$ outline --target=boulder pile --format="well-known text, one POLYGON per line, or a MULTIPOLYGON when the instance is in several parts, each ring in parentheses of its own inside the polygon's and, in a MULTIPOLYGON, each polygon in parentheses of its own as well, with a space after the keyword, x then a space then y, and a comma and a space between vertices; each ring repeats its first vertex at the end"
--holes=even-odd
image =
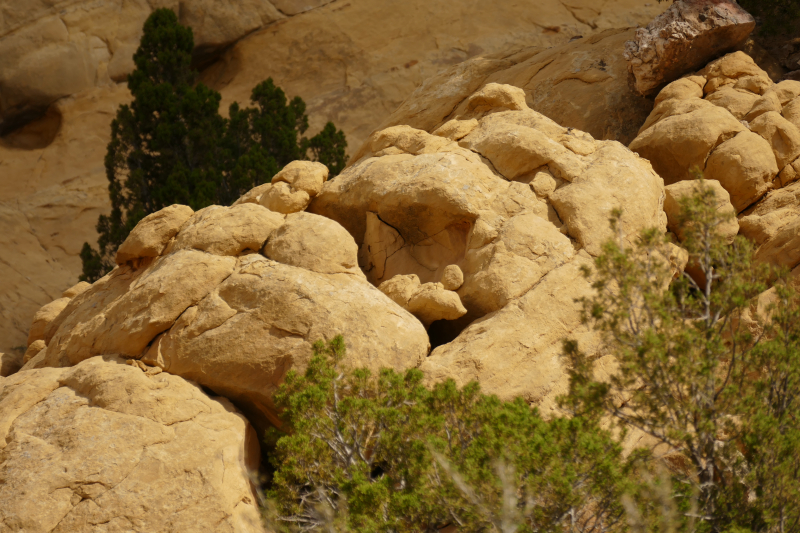
MULTIPOLYGON (((429 383, 452 377, 460 386, 477 379, 485 391, 506 399, 519 396, 548 415, 568 384, 561 339, 574 337, 595 360, 599 374, 615 367, 598 334, 583 324, 580 299, 594 290, 583 274, 611 236, 631 247, 643 229, 653 228, 673 239, 667 259, 676 273, 692 269, 677 216, 679 200, 691 191, 693 175, 704 175, 714 192, 718 209, 732 218, 721 230, 730 239, 742 234, 757 244, 757 260, 793 269, 800 283, 800 82, 775 82, 743 51, 727 54, 667 84, 650 103, 629 83, 623 43, 636 35, 636 30, 612 30, 547 50, 520 49, 508 56, 472 58, 429 79, 369 137, 342 173, 331 180, 323 164, 293 161, 268 183, 248 191, 232 205, 199 209, 174 204, 141 220, 118 250, 115 268, 95 284, 77 283, 34 314, 24 351, 0 355, 0 530, 42 532, 117 530, 260 532, 253 476, 260 460, 258 435, 281 422, 272 397, 289 371, 305 369, 315 341, 344 335, 350 364, 370 368, 421 369, 429 383), (611 216, 618 216, 618 233, 610 231, 611 216)), ((767 294, 753 306, 756 313, 771 298, 767 294)), ((280 10, 298 7, 286 0, 280 10)))

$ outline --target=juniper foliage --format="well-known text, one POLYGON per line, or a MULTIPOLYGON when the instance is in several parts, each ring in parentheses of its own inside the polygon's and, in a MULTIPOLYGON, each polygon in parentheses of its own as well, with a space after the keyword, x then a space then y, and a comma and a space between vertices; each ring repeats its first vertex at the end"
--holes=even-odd
POLYGON ((638 430, 655 439, 672 466, 674 497, 681 518, 680 531, 800 531, 800 494, 797 483, 800 466, 800 345, 800 324, 797 297, 776 272, 754 261, 752 244, 741 236, 731 242, 717 232, 726 217, 717 211, 714 193, 700 177, 693 196, 682 199, 680 216, 685 235, 681 244, 689 253, 689 269, 673 281, 674 272, 667 260, 670 246, 656 230, 645 231, 636 247, 624 247, 618 217, 611 221, 621 238, 606 244, 593 269, 584 272, 592 281, 597 295, 583 300, 585 322, 604 335, 604 353, 614 354, 620 366, 607 380, 594 379, 592 360, 573 339, 565 342, 565 352, 570 362, 570 392, 562 403, 576 413, 601 412, 617 420, 620 428, 638 430), (778 285, 765 292, 778 276, 778 285))
POLYGON ((134 56, 135 70, 129 75, 128 86, 133 97, 131 105, 121 105, 111 127, 111 137, 105 160, 112 209, 110 214, 100 216, 98 222, 98 250, 86 242, 81 252, 83 267, 82 281, 96 281, 113 267, 116 250, 142 218, 172 204, 182 204, 198 209, 214 204, 228 205, 249 189, 268 181, 289 162, 310 157, 327 165, 334 176, 344 168, 346 143, 344 134, 331 123, 309 140, 302 136, 308 127, 305 103, 297 96, 289 102, 284 92, 269 79, 254 88, 251 98, 254 107, 241 109, 236 102, 230 106, 228 120, 218 113, 221 94, 196 81, 197 75, 190 64, 194 47, 192 29, 179 24, 174 12, 165 8, 155 10, 145 22, 142 40, 134 56))
POLYGON ((340 336, 326 344, 319 342, 314 347, 314 356, 304 374, 290 372, 276 397, 276 405, 283 410, 286 434, 274 433, 278 440, 272 458, 275 470, 270 496, 276 504, 271 525, 282 532, 324 529, 343 531, 435 531, 451 523, 461 531, 607 531, 622 526, 621 494, 628 488, 632 464, 621 459, 621 446, 593 420, 581 417, 544 419, 523 400, 505 401, 481 393, 477 382, 458 388, 452 379, 429 388, 423 385, 421 372, 415 369, 400 373, 386 368, 377 373, 347 366, 344 341, 340 336))

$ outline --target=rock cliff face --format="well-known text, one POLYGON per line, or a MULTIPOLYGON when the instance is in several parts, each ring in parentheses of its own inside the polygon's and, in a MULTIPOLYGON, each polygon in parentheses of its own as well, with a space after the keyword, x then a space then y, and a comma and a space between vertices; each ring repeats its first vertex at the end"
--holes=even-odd
MULTIPOLYGON (((94 3, 86 0, 14 0, 0 5, 0 128, 3 134, 26 121, 37 119, 0 138, 0 350, 7 353, 22 351, 31 318, 38 308, 75 283, 80 272, 79 250, 83 242, 95 242, 97 216, 109 209, 102 161, 116 107, 130 99, 124 84, 145 18, 155 7, 171 7, 179 13, 181 22, 193 27, 203 81, 222 92, 224 110, 234 100, 247 104, 252 86, 270 76, 291 95, 301 95, 308 104, 312 133, 330 119, 346 132, 352 155, 380 124, 421 82, 441 69, 473 57, 490 54, 513 58, 521 48, 558 46, 579 35, 587 37, 605 29, 643 25, 665 8, 662 4, 645 5, 639 0, 543 0, 532 9, 529 4, 507 1, 493 2, 426 0, 395 1, 359 0, 249 0, 233 2, 198 0, 114 0, 94 3)), ((574 79, 561 85, 579 86, 585 82, 574 79)), ((479 89, 480 83, 466 90, 465 96, 479 89)))

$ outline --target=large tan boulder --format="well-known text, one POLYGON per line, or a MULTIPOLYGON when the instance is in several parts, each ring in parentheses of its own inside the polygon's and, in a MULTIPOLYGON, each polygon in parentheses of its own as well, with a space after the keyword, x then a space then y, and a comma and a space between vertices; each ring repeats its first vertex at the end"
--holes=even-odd
POLYGON ((48 347, 47 360, 52 367, 74 364, 93 356, 111 353, 133 357, 138 356, 158 334, 170 328, 175 321, 188 307, 197 303, 233 272, 237 258, 210 254, 196 250, 182 249, 139 266, 122 265, 94 284, 92 288, 72 300, 56 320, 50 324, 46 338, 48 347))
POLYGON ((660 87, 691 71, 698 69, 720 54, 732 50, 745 41, 755 27, 755 19, 733 0, 719 0, 712 3, 705 0, 677 0, 662 14, 657 17, 645 27, 637 30, 634 39, 625 43, 625 57, 635 80, 636 89, 642 94, 651 94, 660 87))
POLYGON ((729 192, 730 200, 737 212, 744 210, 773 187, 773 181, 779 169, 770 145, 763 137, 750 131, 742 131, 732 138, 722 143, 711 153, 706 163, 705 176, 711 180, 716 180, 729 192))
POLYGON ((259 251, 273 232, 284 223, 284 216, 252 203, 245 203, 230 207, 218 206, 210 206, 200 210, 187 220, 175 238, 171 250, 201 250, 212 254, 234 256, 247 250, 259 251))
POLYGON ((465 100, 464 113, 449 120, 464 123, 437 129, 437 136, 406 126, 393 126, 374 134, 361 160, 325 186, 309 207, 311 211, 338 220, 360 244, 360 263, 370 281, 378 285, 397 276, 416 275, 422 284, 442 282, 447 268, 459 267, 464 278, 457 291, 470 320, 501 308, 527 292, 551 270, 572 260, 579 247, 597 255, 604 240, 611 236, 608 220, 614 208, 621 208, 626 240, 632 239, 643 227, 666 227, 662 206, 663 182, 647 163, 616 142, 594 140, 589 134, 565 128, 526 107, 519 87, 490 83, 465 100))
MULTIPOLYGON (((697 192, 697 181, 682 181, 665 187, 666 198, 665 196, 664 208, 668 221, 668 229, 677 236, 680 241, 684 240, 685 235, 684 221, 680 220, 681 200, 691 196, 697 192)), ((719 182, 712 180, 704 181, 704 186, 711 190, 714 196, 717 212, 728 220, 716 227, 719 235, 731 243, 739 231, 739 224, 736 218, 737 212, 731 202, 730 195, 719 182)))
POLYGON ((384 366, 401 370, 418 366, 430 349, 424 325, 368 283, 358 267, 357 247, 349 233, 334 221, 308 212, 283 216, 252 202, 229 207, 211 206, 192 215, 158 257, 126 262, 74 298, 48 326, 43 346, 22 370, 70 366, 97 355, 114 354, 149 364, 197 382, 240 403, 262 430, 269 422, 279 424, 271 399, 289 369, 302 369, 311 357, 314 341, 345 335, 353 362, 376 370, 384 366))
POLYGON ((152 376, 117 359, 94 357, 72 368, 23 371, 0 380, 0 504, 0 530, 58 533, 98 531, 98 527, 120 531, 134 529, 151 532, 192 531, 256 533, 262 531, 256 499, 249 477, 260 461, 258 438, 247 420, 225 399, 208 397, 197 385, 165 373, 152 376))
POLYGON ((170 241, 178 232, 184 223, 195 213, 190 207, 176 204, 160 210, 145 217, 138 223, 118 249, 115 260, 118 265, 139 258, 159 256, 170 241))
POLYGON ((268 421, 279 424, 271 398, 289 370, 303 368, 311 359, 313 342, 343 334, 347 343, 349 363, 374 369, 385 367, 401 370, 418 366, 429 352, 428 337, 421 323, 362 278, 348 274, 323 274, 273 261, 257 254, 240 257, 233 273, 202 300, 186 309, 168 331, 157 339, 143 356, 142 360, 172 373, 195 381, 244 406, 250 419, 261 426, 268 421))
POLYGON ((685 113, 675 114, 662 119, 641 133, 630 145, 630 149, 651 162, 656 172, 669 184, 692 178, 692 169, 697 168, 701 170, 705 167, 705 163, 713 149, 746 129, 732 114, 725 109, 709 104, 685 113))
POLYGON ((358 248, 350 235, 341 225, 330 219, 309 213, 302 212, 288 215, 284 224, 271 235, 264 249, 264 256, 284 264, 299 267, 322 274, 348 273, 364 278, 364 275, 358 265, 358 248))

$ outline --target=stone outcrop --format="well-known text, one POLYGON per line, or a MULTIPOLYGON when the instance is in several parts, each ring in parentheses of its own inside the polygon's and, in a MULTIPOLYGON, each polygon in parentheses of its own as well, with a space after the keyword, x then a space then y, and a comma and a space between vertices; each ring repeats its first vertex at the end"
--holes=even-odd
POLYGON ((643 227, 665 227, 662 180, 642 161, 616 142, 596 141, 586 133, 568 129, 527 108, 522 90, 512 86, 490 84, 466 99, 465 112, 431 134, 405 126, 394 126, 373 135, 366 156, 324 187, 309 209, 340 222, 360 244, 360 260, 369 280, 377 285, 397 275, 415 274, 422 283, 443 282, 445 269, 456 264, 464 276, 457 292, 473 319, 501 308, 510 301, 523 295, 551 270, 574 259, 576 248, 596 255, 609 233, 608 219, 613 208, 624 207, 623 224, 631 238, 643 227))
POLYGON ((733 0, 677 0, 662 14, 657 17, 645 27, 637 30, 633 39, 625 43, 625 59, 634 78, 636 90, 644 95, 651 94, 664 85, 702 66, 722 53, 732 51, 745 41, 756 26, 755 19, 733 0))
POLYGON ((728 191, 732 203, 737 212, 741 212, 765 195, 771 189, 784 186, 798 177, 794 165, 800 155, 800 131, 794 123, 793 106, 800 106, 800 83, 785 81, 775 84, 744 52, 734 52, 713 62, 697 73, 675 81, 665 87, 656 99, 656 106, 629 148, 651 161, 655 170, 670 184, 693 178, 692 169, 697 169, 709 179, 716 180, 728 191))
MULTIPOLYGON (((622 0, 599 5, 592 0, 542 0, 534 10, 517 2, 462 3, 440 0, 411 0, 405 3, 401 14, 377 0, 339 1, 252 0, 216 2, 206 0, 112 1, 67 0, 54 3, 11 0, 0 7, 0 100, 14 101, 14 110, 0 106, 0 116, 9 111, 6 128, 37 119, 0 138, 0 168, 5 179, 0 180, 0 247, 4 251, 0 266, 0 352, 23 351, 33 313, 75 282, 82 271, 79 253, 84 242, 95 243, 97 217, 110 209, 103 160, 116 107, 131 98, 124 83, 144 20, 153 7, 173 7, 182 21, 193 28, 202 80, 221 92, 223 114, 233 100, 247 106, 252 88, 270 76, 290 97, 300 96, 307 102, 311 136, 331 120, 346 133, 350 154, 424 81, 445 67, 482 56, 482 65, 513 64, 530 53, 561 45, 582 34, 579 44, 606 29, 643 25, 665 8, 663 3, 622 0), (59 98, 41 115, 52 98, 59 98), (208 63, 224 48, 218 61, 208 63)), ((581 88, 590 80, 601 80, 604 74, 590 65, 620 54, 609 46, 593 57, 589 47, 578 48, 580 56, 565 55, 545 73, 553 88, 542 94, 540 106, 569 89, 569 96, 551 108, 576 119, 590 112, 592 122, 604 123, 613 113, 592 108, 599 99, 617 99, 606 86, 584 99, 581 88)), ((608 120, 612 130, 623 124, 633 138, 640 123, 626 111, 608 120)), ((613 60, 613 77, 627 76, 623 62, 613 60)), ((650 111, 643 99, 634 115, 643 117, 650 111)), ((467 96, 479 87, 474 84, 466 90, 467 96)), ((528 72, 532 76, 538 67, 531 65, 528 72)), ((549 59, 536 63, 545 68, 549 59)))
POLYGON ((245 418, 226 399, 208 397, 197 385, 167 373, 145 372, 114 357, 92 357, 71 368, 46 368, 19 372, 10 377, 0 377, 0 491, 0 530, 51 533, 142 530, 151 532, 202 531, 241 533, 261 533, 259 513, 249 475, 257 469, 260 458, 258 436, 245 418))
MULTIPOLYGON (((278 423, 272 404, 272 394, 291 368, 303 368, 312 354, 311 345, 319 339, 345 335, 353 364, 401 369, 418 366, 429 351, 428 337, 422 324, 367 282, 358 265, 358 248, 349 233, 334 221, 311 213, 277 214, 256 203, 241 202, 231 207, 212 206, 192 214, 188 208, 169 207, 142 220, 120 249, 131 251, 130 259, 63 305, 55 317, 48 317, 45 332, 23 370, 50 367, 69 367, 94 356, 110 354, 141 360, 166 371, 193 380, 237 402, 262 429, 270 421, 278 423), (150 257, 141 251, 160 249, 158 256, 150 257), (184 218, 179 230, 173 235, 174 227, 184 218)), ((313 182, 319 176, 312 167, 306 174, 299 173, 295 183, 313 182)))

